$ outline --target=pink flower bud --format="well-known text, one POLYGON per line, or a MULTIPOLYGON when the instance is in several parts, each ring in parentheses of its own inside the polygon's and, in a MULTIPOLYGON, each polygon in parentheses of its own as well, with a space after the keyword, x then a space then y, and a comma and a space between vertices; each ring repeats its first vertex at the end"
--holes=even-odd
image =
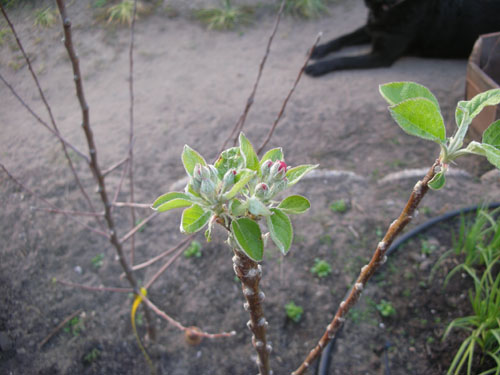
POLYGON ((227 191, 234 185, 235 177, 237 173, 235 169, 230 169, 224 174, 222 186, 222 191, 223 193, 227 191))
POLYGON ((286 162, 278 160, 276 161, 275 161, 271 168, 270 173, 270 177, 273 181, 277 181, 281 180, 285 177, 287 168, 286 162))
POLYGON ((255 196, 260 199, 262 199, 266 198, 269 192, 269 188, 267 184, 263 183, 261 183, 257 185, 255 191, 255 196))

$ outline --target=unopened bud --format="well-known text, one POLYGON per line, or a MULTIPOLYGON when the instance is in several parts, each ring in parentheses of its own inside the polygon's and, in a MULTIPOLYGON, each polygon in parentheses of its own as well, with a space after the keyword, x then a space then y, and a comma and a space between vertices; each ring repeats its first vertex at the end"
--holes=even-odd
POLYGON ((255 191, 255 196, 260 199, 265 199, 268 197, 270 190, 267 184, 263 183, 261 183, 257 185, 255 191))
POLYGON ((286 163, 283 161, 277 160, 279 161, 275 161, 271 168, 270 173, 270 177, 273 181, 277 181, 281 180, 285 177, 286 173, 287 167, 286 163))
POLYGON ((202 172, 202 165, 198 163, 198 164, 195 165, 193 172, 193 178, 201 182, 202 177, 203 179, 202 172))
POLYGON ((200 192, 205 198, 209 200, 213 200, 215 198, 216 192, 216 186, 211 180, 207 179, 203 179, 201 183, 200 192))
POLYGON ((270 172, 270 170, 273 164, 272 160, 268 159, 262 164, 261 169, 261 175, 263 180, 267 178, 269 176, 270 172))
POLYGON ((223 193, 229 190, 234 184, 236 173, 237 173, 235 169, 231 169, 227 171, 223 177, 222 192, 223 193))

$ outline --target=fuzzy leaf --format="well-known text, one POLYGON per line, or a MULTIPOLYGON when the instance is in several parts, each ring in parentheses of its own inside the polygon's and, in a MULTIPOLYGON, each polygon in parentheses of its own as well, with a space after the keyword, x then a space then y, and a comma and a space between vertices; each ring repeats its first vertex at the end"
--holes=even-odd
POLYGON ((293 195, 284 199, 278 206, 280 210, 287 214, 300 214, 306 212, 310 207, 310 202, 305 197, 298 195, 293 195))
POLYGON ((266 160, 276 161, 279 160, 284 161, 284 157, 283 153, 282 148, 275 148, 268 151, 263 155, 259 164, 260 168, 266 160))
POLYGON ((243 133, 240 133, 239 138, 240 146, 240 150, 243 157, 245 161, 245 167, 251 170, 257 171, 259 168, 259 161, 257 155, 254 150, 253 146, 243 133))
POLYGON ((444 187, 446 181, 445 174, 444 172, 439 172, 428 182, 428 186, 432 189, 434 190, 438 190, 444 187))
POLYGON ((440 112, 433 102, 425 98, 417 98, 415 99, 409 99, 392 106, 389 109, 393 118, 405 132, 412 135, 437 142, 441 144, 445 141, 445 128, 443 119, 440 112))
POLYGON ((169 192, 157 198, 154 202, 151 207, 152 208, 160 212, 166 211, 170 209, 181 207, 187 207, 193 204, 192 200, 190 196, 184 193, 174 192, 169 192), (177 201, 175 203, 172 201, 177 201))
POLYGON ((264 247, 260 228, 258 224, 249 218, 241 218, 231 222, 231 230, 241 250, 252 259, 257 262, 261 261, 263 258, 263 251, 264 247))
POLYGON ((271 209, 274 214, 266 218, 268 227, 271 237, 273 241, 281 252, 286 255, 289 250, 292 243, 293 235, 293 230, 291 222, 287 215, 279 209, 275 208, 271 209))
POLYGON ((498 120, 494 122, 484 131, 482 139, 483 144, 487 144, 495 147, 500 149, 500 120, 498 120))
POLYGON ((195 204, 191 207, 184 210, 182 216, 181 221, 181 225, 180 230, 184 233, 194 233, 200 230, 207 224, 209 220, 211 215, 210 211, 205 211, 199 206, 195 204))
POLYGON ((244 165, 244 160, 242 156, 238 147, 232 147, 222 152, 217 160, 214 165, 217 170, 219 174, 219 178, 222 179, 226 172, 230 169, 234 169, 238 170, 242 166, 244 165))
POLYGON ((192 176, 196 164, 201 164, 202 166, 206 166, 207 164, 204 158, 197 152, 193 149, 187 145, 185 145, 183 150, 182 157, 182 161, 186 171, 190 176, 192 176))
POLYGON ((488 144, 483 144, 473 141, 468 146, 464 151, 475 154, 485 156, 489 162, 495 166, 496 168, 500 169, 500 149, 488 144))
POLYGON ((242 202, 237 199, 232 199, 229 206, 230 213, 234 216, 241 216, 245 214, 247 210, 247 205, 242 203, 242 202))
POLYGON ((456 113, 455 112, 457 126, 461 126, 464 115, 468 115, 469 119, 468 120, 469 123, 481 112, 483 108, 487 106, 496 105, 500 103, 500 89, 493 89, 481 93, 472 98, 470 101, 461 101, 457 104, 456 113))
POLYGON ((291 186, 295 184, 306 174, 312 170, 318 167, 318 165, 302 165, 290 169, 286 172, 286 176, 288 180, 288 186, 291 186))
POLYGON ((231 190, 225 194, 223 195, 224 199, 228 200, 232 198, 237 195, 239 191, 255 176, 256 172, 247 169, 243 169, 236 175, 235 179, 235 183, 231 190))
POLYGON ((252 197, 248 199, 248 209, 250 213, 256 216, 268 216, 272 215, 272 213, 267 206, 262 203, 259 199, 255 197, 252 197))
POLYGON ((391 106, 399 103, 408 99, 421 98, 425 98, 433 102, 439 111, 439 104, 435 96, 431 92, 431 91, 424 86, 413 82, 393 82, 378 86, 381 94, 391 106))

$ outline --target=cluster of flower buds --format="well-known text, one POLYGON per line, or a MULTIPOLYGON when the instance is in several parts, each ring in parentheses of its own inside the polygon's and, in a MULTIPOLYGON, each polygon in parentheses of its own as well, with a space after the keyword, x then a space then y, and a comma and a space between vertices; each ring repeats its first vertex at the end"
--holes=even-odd
POLYGON ((236 173, 235 169, 228 170, 223 177, 222 182, 219 178, 217 170, 213 165, 203 166, 200 164, 196 164, 190 182, 193 191, 199 194, 209 202, 214 203, 219 195, 229 191, 234 184, 236 173))
POLYGON ((288 180, 286 177, 287 166, 285 162, 280 160, 275 161, 267 160, 262 165, 261 170, 262 182, 257 185, 255 189, 255 196, 262 200, 266 200, 270 199, 280 192, 286 189, 288 185, 288 180))

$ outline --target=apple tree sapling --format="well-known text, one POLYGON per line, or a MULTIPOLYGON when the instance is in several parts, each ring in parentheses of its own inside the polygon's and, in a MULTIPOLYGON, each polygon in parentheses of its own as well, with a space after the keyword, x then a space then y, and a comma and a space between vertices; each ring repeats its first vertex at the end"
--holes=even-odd
POLYGON ((251 315, 247 325, 253 334, 252 343, 258 354, 258 364, 260 375, 268 375, 272 373, 269 364, 269 354, 272 349, 266 339, 267 322, 264 316, 262 305, 265 295, 259 287, 262 273, 261 264, 265 245, 269 236, 283 255, 287 254, 291 247, 293 235, 292 225, 288 214, 302 214, 309 209, 310 203, 305 197, 298 195, 291 195, 280 201, 275 199, 277 195, 295 184, 307 173, 318 165, 303 165, 291 168, 285 163, 282 148, 271 149, 259 160, 250 141, 241 133, 239 137, 239 147, 232 147, 222 152, 220 156, 213 165, 207 163, 203 157, 189 146, 185 146, 182 155, 183 164, 190 178, 184 193, 172 192, 162 195, 153 203, 152 208, 160 212, 176 208, 185 208, 181 220, 180 231, 186 233, 194 233, 206 227, 205 238, 210 242, 212 229, 215 224, 221 225, 228 233, 227 243, 231 248, 234 255, 232 259, 234 271, 242 283, 242 289, 245 300, 244 307, 251 315), (260 221, 265 221, 268 233, 262 234, 260 221))

